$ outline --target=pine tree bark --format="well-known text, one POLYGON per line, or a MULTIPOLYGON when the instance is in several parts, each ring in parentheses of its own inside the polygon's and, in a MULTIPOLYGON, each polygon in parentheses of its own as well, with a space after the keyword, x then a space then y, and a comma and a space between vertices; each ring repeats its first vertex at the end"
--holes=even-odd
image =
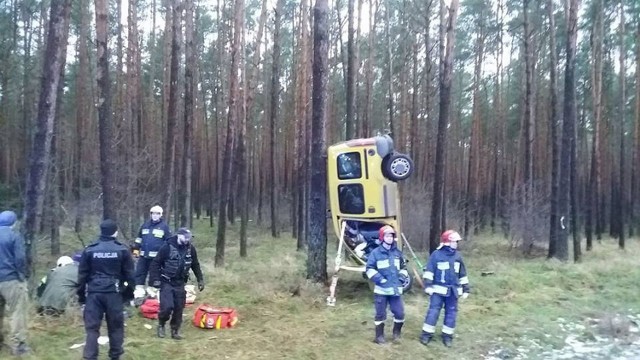
POLYGON ((326 252, 327 248, 326 207, 326 144, 325 135, 327 104, 328 62, 329 13, 328 0, 316 0, 314 11, 314 48, 313 71, 312 116, 312 140, 310 157, 311 167, 311 177, 308 202, 309 206, 309 231, 307 269, 307 278, 317 282, 325 282, 327 278, 326 252))
POLYGON ((568 237, 571 227, 575 224, 569 224, 570 214, 571 172, 571 167, 577 164, 571 162, 571 154, 573 143, 575 139, 576 108, 575 99, 575 71, 576 59, 575 59, 577 35, 577 16, 579 4, 579 0, 569 0, 568 15, 566 49, 566 56, 565 85, 564 89, 565 95, 563 110, 562 145, 560 160, 560 176, 558 212, 560 229, 554 257, 564 261, 568 260, 568 237))
POLYGON ((113 141, 113 127, 111 103, 111 85, 109 73, 108 32, 108 2, 105 0, 95 0, 96 16, 97 74, 96 73, 98 94, 98 115, 100 147, 100 164, 103 207, 103 218, 115 220, 117 216, 116 212, 117 206, 115 196, 116 189, 115 172, 115 153, 113 141))
POLYGON ((45 185, 47 177, 47 166, 51 159, 50 155, 57 101, 57 90, 60 77, 63 49, 67 44, 63 42, 66 33, 65 24, 69 24, 65 17, 69 15, 70 0, 52 0, 51 5, 46 48, 45 52, 41 82, 41 89, 39 98, 35 134, 30 155, 25 197, 24 222, 22 230, 24 235, 27 258, 27 270, 31 280, 31 286, 35 285, 35 276, 36 249, 35 236, 41 219, 45 185))
POLYGON ((549 123, 552 148, 551 188, 550 205, 550 234, 548 252, 549 259, 554 256, 558 233, 558 217, 557 215, 558 207, 559 165, 559 151, 560 147, 558 133, 558 106, 557 83, 557 76, 556 71, 557 67, 556 40, 554 10, 554 4, 553 0, 547 2, 549 22, 550 60, 549 66, 550 70, 550 116, 549 123))
POLYGON ((89 61, 89 51, 87 41, 90 35, 88 3, 82 0, 79 4, 80 28, 78 42, 78 75, 76 79, 76 103, 75 154, 75 159, 73 187, 72 191, 75 204, 75 212, 74 231, 79 234, 82 230, 82 224, 84 212, 81 202, 82 196, 82 182, 84 175, 85 164, 84 163, 84 150, 85 128, 91 117, 91 106, 92 100, 89 89, 90 76, 89 61))
POLYGON ((195 84, 194 73, 196 70, 196 63, 194 39, 194 17, 195 13, 193 0, 185 0, 185 57, 186 61, 185 72, 184 119, 183 148, 183 161, 182 182, 184 191, 180 223, 182 227, 191 226, 192 220, 192 184, 193 138, 194 108, 194 92, 195 84))
MULTIPOLYGON (((638 221, 637 220, 638 213, 636 209, 637 200, 636 199, 640 194, 640 126, 640 16, 637 18, 635 42, 636 52, 635 58, 636 62, 635 77, 636 91, 635 95, 634 128, 634 147, 633 164, 632 162, 631 199, 629 209, 631 213, 630 217, 632 220, 631 231, 637 231, 638 221)), ((629 237, 633 237, 632 232, 629 237)))
POLYGON ((171 32, 172 36, 171 45, 171 60, 169 92, 169 98, 165 146, 163 164, 163 171, 162 176, 165 187, 164 187, 162 203, 164 207, 165 218, 170 222, 173 195, 175 180, 175 157, 178 114, 178 104, 180 96, 178 86, 179 66, 180 62, 182 30, 181 26, 183 4, 181 0, 173 0, 171 8, 171 32))
POLYGON ((355 134, 356 99, 356 88, 355 49, 354 9, 355 5, 355 0, 348 0, 348 32, 347 55, 347 78, 346 101, 346 124, 345 139, 348 140, 354 138, 355 134))
POLYGON ((234 8, 234 16, 233 37, 231 49, 231 61, 229 87, 228 110, 228 120, 222 171, 222 177, 218 208, 218 228, 216 240, 216 249, 214 265, 218 267, 224 266, 224 261, 226 241, 226 229, 227 207, 230 197, 230 186, 234 156, 235 137, 237 118, 237 107, 236 100, 238 96, 238 85, 240 50, 241 35, 243 26, 244 0, 236 0, 234 8))
POLYGON ((281 48, 280 41, 281 19, 284 6, 283 0, 278 0, 275 12, 274 29, 273 60, 272 65, 270 119, 270 172, 272 179, 270 183, 270 199, 271 233, 272 237, 279 237, 277 203, 278 205, 278 177, 276 171, 276 157, 277 129, 278 115, 280 94, 281 90, 280 85, 280 62, 281 48))
POLYGON ((447 19, 446 26, 442 23, 442 28, 446 35, 446 45, 441 62, 442 73, 440 75, 440 98, 438 128, 437 136, 433 188, 431 216, 429 238, 429 247, 431 253, 439 246, 439 237, 443 227, 443 210, 445 206, 444 190, 446 168, 445 162, 447 139, 447 129, 450 119, 450 111, 453 57, 455 37, 455 31, 459 0, 452 0, 451 4, 448 10, 449 14, 447 19))
POLYGON ((625 174, 626 163, 625 160, 625 117, 626 93, 625 50, 625 18, 624 1, 620 1, 620 24, 619 33, 620 41, 619 62, 620 92, 619 115, 620 127, 619 162, 620 174, 618 195, 619 193, 618 206, 619 210, 618 219, 618 244, 620 249, 625 249, 625 242, 626 210, 626 200, 627 194, 625 174))

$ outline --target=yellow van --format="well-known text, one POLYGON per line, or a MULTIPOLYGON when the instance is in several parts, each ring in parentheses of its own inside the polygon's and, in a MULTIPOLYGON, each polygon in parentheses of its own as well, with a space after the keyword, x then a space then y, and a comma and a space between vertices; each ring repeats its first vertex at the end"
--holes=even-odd
MULTIPOLYGON (((414 163, 408 155, 395 152, 393 141, 389 135, 350 140, 330 146, 327 151, 328 157, 327 161, 328 191, 331 215, 334 231, 339 240, 335 271, 331 287, 331 294, 327 300, 328 305, 335 304, 335 289, 339 270, 356 271, 364 274, 367 255, 379 245, 378 230, 385 225, 392 225, 398 235, 398 245, 401 250, 404 245, 401 220, 400 201, 397 182, 409 178, 414 170, 414 163)), ((411 280, 404 286, 407 290, 411 285, 411 280)))

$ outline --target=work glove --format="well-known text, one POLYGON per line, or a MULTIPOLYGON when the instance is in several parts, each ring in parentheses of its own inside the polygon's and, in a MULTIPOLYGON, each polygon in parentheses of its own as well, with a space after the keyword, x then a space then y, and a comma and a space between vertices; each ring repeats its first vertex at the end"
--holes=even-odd
POLYGON ((467 299, 469 295, 469 294, 470 293, 466 292, 464 293, 463 293, 461 297, 463 301, 464 300, 467 299))
POLYGON ((199 280, 198 283, 198 289, 201 293, 204 290, 205 286, 204 282, 203 280, 199 280))
POLYGON ((140 251, 138 249, 134 249, 132 252, 133 256, 136 258, 138 258, 140 254, 140 251))
POLYGON ((155 280, 157 281, 153 281, 152 286, 154 288, 159 289, 161 286, 161 281, 159 280, 155 280))
POLYGON ((80 294, 79 292, 78 297, 78 303, 82 305, 84 308, 84 306, 86 302, 86 296, 84 293, 80 294))
POLYGON ((432 287, 429 286, 425 288, 425 293, 428 295, 433 295, 434 291, 432 287))

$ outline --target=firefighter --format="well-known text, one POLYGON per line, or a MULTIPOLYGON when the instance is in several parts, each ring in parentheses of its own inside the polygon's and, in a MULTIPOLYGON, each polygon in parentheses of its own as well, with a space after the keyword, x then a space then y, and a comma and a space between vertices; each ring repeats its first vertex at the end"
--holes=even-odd
POLYGON ((134 297, 139 300, 143 298, 146 294, 145 285, 151 263, 156 256, 159 250, 165 242, 170 236, 169 228, 165 221, 162 219, 163 211, 162 207, 156 205, 150 208, 150 219, 145 222, 141 227, 133 246, 133 255, 138 259, 135 271, 135 288, 134 297))
POLYGON ((153 287, 160 290, 160 307, 158 318, 157 337, 165 338, 165 325, 170 317, 171 337, 176 340, 182 340, 179 330, 181 326, 186 299, 185 285, 189 278, 189 270, 193 271, 196 277, 199 291, 204 291, 204 281, 195 246, 191 243, 192 237, 191 231, 185 228, 180 228, 161 248, 151 265, 149 273, 149 281, 153 287))
POLYGON ((86 334, 86 342, 83 355, 83 359, 98 359, 98 340, 102 318, 106 317, 110 348, 109 355, 111 360, 119 359, 123 353, 124 329, 123 303, 128 297, 133 295, 134 271, 133 259, 128 248, 116 240, 117 232, 117 226, 114 221, 107 219, 100 224, 101 234, 97 241, 86 247, 80 261, 78 272, 78 300, 80 304, 84 304, 84 319, 86 334))
POLYGON ((403 285, 408 279, 408 273, 406 269, 406 262, 402 253, 397 246, 396 231, 390 226, 386 225, 379 229, 379 239, 381 239, 381 245, 374 249, 368 257, 366 268, 366 274, 369 279, 375 283, 374 292, 375 316, 374 320, 375 328, 375 335, 374 342, 378 344, 385 344, 384 331, 384 323, 387 317, 387 303, 393 315, 393 340, 397 341, 400 337, 405 318, 403 301, 401 296, 403 291, 403 285))
POLYGON ((426 293, 430 296, 430 301, 423 326, 420 340, 423 345, 428 345, 435 332, 435 327, 442 307, 444 307, 444 317, 442 329, 442 342, 447 347, 451 347, 456 322, 458 303, 459 298, 466 299, 470 293, 468 277, 462 257, 458 250, 458 242, 462 240, 458 232, 450 229, 441 234, 440 245, 430 256, 423 275, 426 293))

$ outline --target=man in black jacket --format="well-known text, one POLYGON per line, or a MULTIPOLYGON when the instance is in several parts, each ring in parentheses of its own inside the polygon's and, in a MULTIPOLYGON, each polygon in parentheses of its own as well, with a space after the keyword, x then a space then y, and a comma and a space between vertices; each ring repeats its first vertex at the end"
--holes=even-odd
POLYGON ((171 316, 171 338, 178 340, 182 339, 179 330, 181 325, 186 298, 185 284, 189 277, 189 271, 193 270, 197 280, 199 292, 204 289, 204 281, 197 255, 196 248, 191 244, 192 236, 191 231, 185 228, 180 228, 160 249, 157 255, 151 264, 149 274, 149 280, 153 287, 160 289, 160 310, 158 316, 159 322, 157 330, 157 337, 165 338, 165 325, 171 316))
POLYGON ((106 315, 106 319, 110 345, 109 356, 111 360, 118 359, 123 354, 124 328, 123 301, 125 296, 132 298, 134 282, 134 264, 132 256, 128 248, 116 240, 117 232, 117 226, 114 221, 107 219, 100 224, 101 234, 97 241, 86 247, 81 258, 78 271, 78 299, 80 304, 85 304, 84 313, 84 319, 86 334, 86 342, 83 355, 83 359, 98 359, 98 340, 102 318, 106 315))

